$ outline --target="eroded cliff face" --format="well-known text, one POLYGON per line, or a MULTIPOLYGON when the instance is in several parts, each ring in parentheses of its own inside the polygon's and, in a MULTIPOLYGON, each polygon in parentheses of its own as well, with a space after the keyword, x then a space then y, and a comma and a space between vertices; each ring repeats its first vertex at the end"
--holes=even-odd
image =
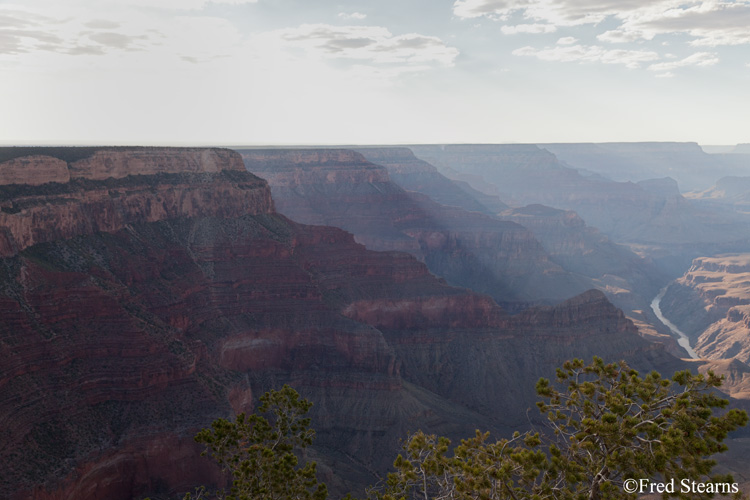
POLYGON ((471 188, 468 184, 453 181, 444 176, 431 164, 414 156, 413 152, 408 148, 380 147, 378 148, 356 148, 368 161, 385 167, 392 181, 406 190, 421 193, 442 205, 459 207, 469 211, 477 211, 492 215, 509 207, 497 197, 484 194, 471 188))
POLYGON ((80 178, 93 180, 116 179, 134 175, 151 175, 159 173, 216 173, 223 170, 243 171, 243 165, 240 157, 230 150, 213 148, 111 147, 1 147, 0 152, 0 185, 16 184, 39 185, 51 182, 64 183, 73 178, 80 178))
POLYGON ((134 223, 159 221, 173 218, 202 216, 235 217, 244 214, 270 213, 274 210, 270 192, 264 182, 246 174, 240 156, 230 150, 149 148, 121 149, 96 150, 90 157, 69 163, 51 156, 37 155, 15 158, 0 164, 0 256, 10 256, 35 244, 103 231, 112 232, 134 223), (25 178, 31 179, 29 184, 19 183, 25 178), (146 181, 133 176, 150 176, 146 181))
POLYGON ((196 484, 221 481, 220 473, 197 455, 191 436, 214 419, 252 410, 259 394, 288 382, 314 403, 312 419, 318 434, 314 452, 338 491, 361 488, 390 465, 405 434, 418 428, 456 438, 473 434, 475 427, 502 432, 526 423, 535 380, 565 359, 597 354, 608 360, 626 358, 638 369, 671 371, 678 361, 636 335, 632 324, 600 294, 594 291, 553 308, 536 308, 511 318, 488 297, 446 285, 431 274, 423 263, 404 253, 369 251, 341 229, 300 225, 274 212, 269 199, 242 214, 251 186, 267 193, 267 186, 248 173, 229 169, 218 172, 162 172, 110 180, 87 180, 61 197, 59 186, 5 187, 11 206, 22 210, 19 199, 32 199, 40 207, 44 196, 61 206, 76 205, 86 193, 106 191, 115 204, 126 188, 156 197, 142 204, 123 204, 121 208, 155 205, 165 190, 186 191, 215 187, 222 195, 201 196, 176 216, 150 220, 138 208, 123 226, 59 234, 0 258, 0 488, 20 498, 103 500, 183 493, 196 484), (224 182, 235 187, 222 192, 224 182))
POLYGON ((511 428, 522 428, 530 421, 541 425, 542 420, 536 411, 519 412, 514 408, 533 408, 536 401, 534 385, 540 377, 549 377, 549 366, 559 366, 574 352, 583 360, 603 352, 614 352, 617 359, 626 359, 638 365, 640 370, 648 366, 669 374, 683 364, 666 353, 662 345, 651 343, 640 337, 634 325, 598 291, 593 290, 555 306, 532 308, 514 316, 489 321, 490 327, 468 329, 459 325, 442 332, 427 330, 428 334, 411 330, 398 324, 381 324, 380 328, 402 362, 401 372, 404 379, 483 414, 502 415, 502 424, 511 428), (516 378, 521 372, 523 379, 505 386, 501 391, 499 385, 516 378))
POLYGON ((642 335, 650 340, 664 343, 672 354, 685 358, 688 354, 679 346, 668 330, 655 316, 650 306, 652 299, 669 279, 649 260, 637 255, 624 246, 616 244, 596 229, 588 226, 575 212, 557 209, 541 205, 531 205, 502 211, 497 217, 516 222, 531 230, 553 260, 567 270, 590 278, 590 286, 600 290, 637 325, 642 335))
POLYGON ((708 258, 704 257, 695 259, 691 267, 683 277, 670 284, 662 301, 662 312, 692 339, 694 350, 704 359, 724 359, 735 358, 744 362, 750 361, 750 254, 733 254, 708 258))
POLYGON ((66 183, 70 180, 70 175, 68 164, 64 161, 60 159, 42 155, 31 155, 11 159, 7 161, 0 163, 0 185, 16 184, 41 185, 49 182, 66 183))
MULTIPOLYGON (((446 279, 450 284, 469 287, 476 291, 488 294, 508 308, 520 308, 532 303, 560 301, 588 289, 585 281, 567 272, 551 261, 530 231, 512 222, 504 222, 477 212, 470 212, 459 207, 442 205, 421 194, 406 191, 391 181, 388 169, 365 160, 361 154, 345 150, 295 150, 291 153, 277 150, 241 150, 247 169, 268 180, 279 212, 303 223, 333 225, 352 232, 358 241, 375 250, 396 250, 409 252, 427 265, 432 272, 446 279)), ((389 158, 389 150, 368 150, 375 157, 389 158)), ((435 168, 421 163, 419 169, 432 172, 435 168)), ((411 164, 390 169, 413 169, 411 164)), ((397 148, 396 160, 401 157, 397 148)))
POLYGON ((160 173, 217 173, 223 170, 236 171, 243 171, 243 165, 240 157, 230 150, 196 148, 180 148, 178 154, 172 149, 168 148, 139 148, 125 151, 111 150, 99 150, 89 157, 69 164, 72 178, 82 178, 96 180, 103 180, 109 178, 122 178, 131 175, 152 175, 160 173))
POLYGON ((467 181, 476 189, 500 195, 501 199, 513 205, 540 204, 577 212, 589 226, 597 228, 615 241, 631 245, 641 253, 650 256, 668 273, 678 277, 696 256, 739 251, 748 246, 748 222, 746 217, 723 210, 695 204, 667 185, 669 181, 639 183, 614 181, 585 169, 573 161, 564 163, 547 150, 534 145, 431 145, 411 147, 416 156, 433 164, 447 177, 467 181))

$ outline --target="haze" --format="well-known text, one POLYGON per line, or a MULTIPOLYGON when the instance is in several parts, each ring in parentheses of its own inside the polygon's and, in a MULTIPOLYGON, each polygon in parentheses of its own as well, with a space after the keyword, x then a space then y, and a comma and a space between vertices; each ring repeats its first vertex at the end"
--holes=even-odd
POLYGON ((495 0, 329 1, 275 0, 157 1, 135 0, 29 0, 22 2, 0 0, 0 139, 7 144, 297 144, 481 142, 694 141, 704 144, 748 143, 746 116, 750 116, 749 83, 750 1, 651 1, 495 0))

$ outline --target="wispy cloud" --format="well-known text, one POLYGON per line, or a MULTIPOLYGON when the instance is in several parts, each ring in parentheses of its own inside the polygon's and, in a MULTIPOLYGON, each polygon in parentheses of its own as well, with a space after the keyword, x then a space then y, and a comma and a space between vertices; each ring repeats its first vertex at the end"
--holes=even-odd
POLYGON ((714 53, 702 52, 698 52, 680 60, 652 64, 647 68, 651 71, 661 73, 663 74, 659 76, 672 75, 672 71, 678 68, 691 66, 702 67, 712 66, 718 63, 719 61, 718 55, 714 53))
POLYGON ((525 33, 532 34, 551 33, 557 30, 557 26, 550 24, 540 24, 537 23, 533 24, 523 24, 512 26, 502 26, 501 29, 504 34, 509 34, 525 33))
POLYGON ((380 64, 412 64, 417 63, 446 66, 452 65, 458 54, 458 49, 449 46, 437 37, 413 33, 401 35, 393 35, 387 28, 376 26, 336 26, 324 24, 308 24, 297 27, 279 30, 272 33, 287 44, 327 58, 348 59, 380 64))
POLYGON ((656 35, 673 34, 686 34, 692 37, 690 45, 714 47, 722 45, 750 44, 750 0, 656 0, 455 0, 453 7, 454 14, 461 18, 487 17, 498 20, 507 20, 511 15, 518 14, 537 23, 544 23, 559 26, 595 25, 607 19, 619 21, 619 26, 598 35, 599 40, 609 43, 625 43, 641 40, 652 40, 656 35))
POLYGON ((151 9, 170 10, 194 10, 201 9, 209 3, 231 5, 239 5, 257 3, 258 0, 160 0, 156 1, 152 0, 99 0, 106 7, 107 4, 116 4, 118 8, 129 7, 139 8, 144 7, 151 9))
POLYGON ((343 19, 346 20, 363 20, 368 16, 365 14, 357 12, 349 13, 342 12, 338 14, 338 17, 343 19))
MULTIPOLYGON (((111 19, 102 16, 102 11, 90 11, 82 4, 71 4, 71 9, 49 8, 50 15, 39 14, 47 4, 43 1, 29 4, 29 8, 16 6, 0 7, 0 55, 15 56, 39 53, 51 53, 76 56, 105 56, 116 52, 157 51, 163 54, 172 51, 172 57, 186 59, 182 56, 192 57, 196 60, 206 60, 207 52, 219 55, 218 46, 226 47, 226 33, 236 33, 226 20, 201 14, 169 12, 165 15, 154 15, 148 3, 138 0, 118 2, 111 19), (204 34, 199 41, 195 36, 195 32, 204 34), (196 53, 185 54, 188 49, 196 53), (213 30, 219 24, 221 29, 213 30)), ((205 3, 191 0, 182 3, 169 0, 158 3, 159 9, 177 9, 179 4, 186 8, 198 8, 205 3)), ((223 3, 247 3, 234 0, 223 0, 223 3)), ((107 0, 100 0, 105 4, 112 3, 107 0)))
POLYGON ((546 61, 591 63, 620 64, 632 69, 638 68, 644 63, 659 60, 659 55, 652 51, 608 49, 598 46, 579 45, 560 45, 539 49, 529 46, 514 50, 512 55, 521 56, 531 56, 546 61))
POLYGON ((497 0, 455 0, 453 7, 453 11, 456 16, 463 18, 487 17, 500 20, 508 19, 514 13, 521 12, 527 18, 537 20, 543 20, 559 26, 568 26, 599 23, 609 15, 620 14, 655 4, 647 0, 497 0))
POLYGON ((63 38, 45 28, 53 21, 47 17, 20 11, 6 10, 0 10, 0 54, 15 55, 29 52, 35 50, 56 50, 63 42, 63 38))

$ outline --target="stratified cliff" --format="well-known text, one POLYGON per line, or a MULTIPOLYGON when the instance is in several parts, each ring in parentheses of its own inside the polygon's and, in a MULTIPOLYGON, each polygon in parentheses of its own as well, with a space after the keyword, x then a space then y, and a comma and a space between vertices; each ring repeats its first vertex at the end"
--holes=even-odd
POLYGON ((355 148, 354 150, 362 154, 368 161, 383 166, 387 169, 391 181, 408 191, 422 193, 441 205, 460 207, 468 211, 478 211, 493 215, 509 207, 497 197, 484 194, 471 188, 467 183, 451 180, 439 173, 434 166, 416 157, 410 149, 405 147, 379 147, 377 148, 355 148))
POLYGON ((468 287, 476 291, 489 294, 504 306, 513 308, 526 306, 530 302, 552 302, 562 300, 588 289, 586 280, 567 272, 551 261, 529 230, 511 222, 505 222, 477 212, 470 212, 455 206, 444 206, 421 194, 406 191, 391 181, 387 170, 366 160, 361 154, 347 150, 241 150, 247 169, 269 181, 278 211, 303 223, 333 225, 352 232, 358 241, 375 250, 399 250, 408 252, 427 264, 431 271, 454 285, 468 287))
POLYGON ((92 156, 69 163, 51 156, 35 155, 15 158, 0 164, 0 256, 10 256, 35 244, 101 231, 116 231, 131 223, 150 222, 179 217, 210 216, 224 217, 264 213, 274 210, 270 194, 260 179, 245 176, 241 157, 227 150, 181 149, 179 154, 164 148, 135 148, 131 150, 102 150, 93 152, 92 156), (24 178, 31 179, 28 184, 19 183, 24 178), (150 176, 147 183, 139 176, 150 176))
MULTIPOLYGON (((729 176, 718 179, 713 187, 701 192, 689 193, 686 196, 692 200, 701 204, 715 207, 720 206, 727 206, 739 211, 746 213, 750 210, 750 177, 744 176, 729 176)), ((745 167, 750 166, 750 158, 745 163, 745 167)))
POLYGON ((567 210, 574 210, 590 227, 595 227, 615 241, 631 245, 641 253, 650 255, 668 274, 679 276, 695 257, 739 250, 748 246, 748 220, 740 215, 695 204, 681 195, 678 190, 653 189, 665 183, 648 183, 616 182, 573 164, 562 162, 547 150, 534 145, 436 145, 432 146, 411 146, 416 156, 433 164, 446 176, 467 181, 476 189, 497 194, 506 202, 517 205, 540 204, 567 210))
POLYGON ((661 303, 661 308, 665 315, 691 338, 694 349, 703 359, 725 359, 734 358, 747 363, 750 359, 750 254, 735 254, 695 259, 691 268, 681 278, 670 284, 661 303))
POLYGON ((369 483, 390 464, 404 435, 418 428, 455 437, 471 434, 476 427, 500 431, 528 423, 526 409, 531 406, 534 382, 566 358, 599 355, 607 359, 625 358, 640 369, 670 372, 682 364, 637 335, 631 323, 598 292, 590 292, 554 307, 533 309, 510 318, 491 298, 447 285, 431 275, 425 265, 405 253, 368 251, 340 228, 300 225, 274 212, 266 183, 237 168, 238 155, 212 149, 223 161, 194 164, 201 150, 156 149, 152 158, 142 149, 69 150, 54 157, 35 149, 30 165, 54 174, 54 181, 36 185, 12 183, 0 186, 5 216, 27 231, 1 226, 8 241, 0 270, 0 488, 18 498, 112 500, 187 492, 194 484, 220 482, 220 473, 201 457, 191 436, 216 418, 251 410, 260 393, 288 382, 314 403, 313 426, 319 431, 314 451, 329 482, 337 492, 369 483), (79 179, 74 164, 83 161, 98 179, 79 179), (119 178, 109 178, 105 159, 110 159, 119 178), (44 218, 31 216, 47 206, 44 218), (17 235, 32 233, 30 242, 17 235))
POLYGON ((642 335, 651 340, 665 343, 673 354, 684 357, 688 355, 670 335, 668 329, 656 318, 649 303, 668 279, 651 261, 637 255, 624 246, 616 244, 596 229, 588 226, 575 212, 562 210, 540 205, 530 205, 525 207, 505 210, 498 217, 516 222, 531 230, 555 263, 567 270, 586 277, 590 280, 590 287, 599 289, 637 325, 642 335))
POLYGON ((631 143, 597 143, 539 144, 539 146, 551 152, 562 161, 575 168, 597 173, 616 181, 630 181, 635 182, 654 177, 670 176, 676 179, 683 190, 688 191, 704 189, 711 185, 720 177, 739 173, 741 169, 722 160, 724 155, 707 154, 697 143, 683 142, 635 142, 631 143))

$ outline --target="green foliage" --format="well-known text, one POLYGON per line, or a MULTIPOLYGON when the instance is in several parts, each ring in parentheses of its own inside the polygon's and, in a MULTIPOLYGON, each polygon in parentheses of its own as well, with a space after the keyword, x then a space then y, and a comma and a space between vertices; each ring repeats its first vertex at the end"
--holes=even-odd
MULTIPOLYGON (((489 441, 489 435, 478 432, 473 439, 463 440, 449 457, 450 440, 418 432, 410 437, 394 464, 396 471, 390 474, 384 487, 370 491, 370 496, 382 500, 413 499, 531 499, 590 500, 636 498, 622 489, 626 479, 647 479, 661 482, 686 479, 690 481, 732 483, 732 477, 709 477, 715 461, 710 457, 727 449, 723 441, 729 432, 748 423, 746 412, 732 409, 715 416, 714 410, 726 408, 728 401, 719 397, 713 389, 720 386, 722 380, 711 372, 704 376, 685 371, 676 373, 670 381, 653 372, 642 378, 624 363, 606 364, 598 357, 589 366, 579 359, 567 362, 557 372, 557 387, 544 378, 538 381, 536 389, 542 399, 537 406, 548 419, 551 435, 528 432, 495 442, 489 441)), ((707 493, 684 492, 678 487, 663 495, 690 498, 710 497, 707 493)))
MULTIPOLYGON (((598 357, 589 365, 580 360, 567 361, 557 372, 556 385, 544 378, 537 381, 538 407, 548 420, 550 433, 529 432, 492 442, 488 433, 480 432, 451 449, 449 439, 417 432, 408 439, 385 483, 367 492, 370 498, 380 500, 434 499, 449 500, 615 500, 638 497, 622 488, 625 481, 642 479, 662 483, 685 480, 703 483, 733 483, 732 477, 710 477, 715 462, 712 456, 727 449, 723 442, 729 432, 748 423, 745 411, 725 409, 729 402, 715 392, 722 380, 711 372, 704 376, 684 371, 664 380, 656 371, 642 377, 623 362, 607 365, 598 357)), ((262 397, 258 415, 239 415, 233 423, 221 418, 195 437, 221 466, 232 473, 233 481, 229 494, 219 493, 218 498, 233 500, 256 499, 289 499, 322 500, 328 495, 325 485, 317 483, 314 462, 299 466, 297 451, 311 444, 314 436, 309 418, 303 418, 312 405, 287 386, 279 391, 271 391, 262 397)), ((662 493, 664 497, 702 498, 714 496, 709 492, 685 492, 679 487, 662 493)), ((199 488, 184 500, 208 499, 205 488, 199 488)))
MULTIPOLYGON (((310 419, 304 417, 313 404, 301 397, 294 389, 286 385, 279 391, 270 391, 260 398, 258 412, 249 416, 240 413, 233 422, 221 418, 213 422, 211 428, 200 431, 195 437, 196 441, 205 445, 210 454, 222 468, 231 472, 233 481, 229 494, 219 493, 217 497, 229 500, 248 500, 253 499, 276 500, 323 500, 328 496, 325 484, 319 484, 316 478, 316 464, 311 461, 300 467, 297 453, 312 443, 315 433, 310 427, 310 419)), ((187 494, 186 499, 205 498, 205 490, 198 490, 194 496, 187 494)))
POLYGON ((605 365, 601 358, 597 358, 587 367, 581 360, 567 361, 557 372, 557 382, 566 385, 566 391, 555 390, 544 378, 537 385, 537 393, 546 400, 538 403, 540 410, 546 414, 553 429, 557 447, 564 451, 558 458, 552 457, 548 481, 565 478, 565 496, 600 498, 616 498, 622 495, 622 484, 625 479, 656 478, 662 481, 670 479, 708 480, 715 462, 710 456, 726 451, 723 441, 729 432, 747 423, 746 412, 734 409, 714 417, 714 409, 724 409, 728 403, 713 390, 721 385, 722 379, 711 372, 706 375, 694 375, 687 371, 678 372, 669 381, 654 371, 642 378, 624 363, 605 365))

